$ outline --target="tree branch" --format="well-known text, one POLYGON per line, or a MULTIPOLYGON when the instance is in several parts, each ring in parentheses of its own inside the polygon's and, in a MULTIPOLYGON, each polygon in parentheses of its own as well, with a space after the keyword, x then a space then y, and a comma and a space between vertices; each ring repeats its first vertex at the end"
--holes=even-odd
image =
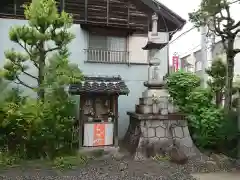
MULTIPOLYGON (((16 84, 20 84, 30 89, 34 89, 34 87, 32 87, 29 85, 28 85, 21 80, 20 79, 17 75, 16 78, 19 82, 16 84)), ((15 83, 16 83, 16 82, 15 81, 15 83)))
POLYGON ((226 38, 228 37, 222 32, 220 27, 221 27, 220 23, 222 20, 222 19, 216 16, 213 18, 213 23, 215 31, 213 32, 218 36, 220 36, 226 38))
POLYGON ((234 32, 235 36, 240 32, 240 26, 239 29, 238 29, 234 32))
POLYGON ((227 11, 228 24, 230 25, 231 23, 231 26, 234 22, 230 19, 232 19, 230 13, 229 5, 226 4, 225 7, 226 13, 227 11))
POLYGON ((51 52, 57 50, 61 49, 61 47, 54 47, 56 48, 51 48, 45 51, 45 53, 51 52))
POLYGON ((234 49, 233 51, 235 55, 239 53, 240 53, 240 49, 234 49))
POLYGON ((28 76, 36 80, 38 80, 38 78, 30 74, 23 70, 22 71, 23 73, 28 76))
POLYGON ((27 48, 26 45, 26 44, 25 42, 23 46, 19 41, 17 43, 26 51, 30 58, 31 58, 31 54, 27 48))
MULTIPOLYGON (((34 59, 32 59, 32 61, 34 65, 37 69, 39 69, 39 65, 36 63, 34 59)), ((33 51, 33 46, 31 46, 31 51, 33 51)))
POLYGON ((27 53, 28 54, 31 61, 32 61, 36 68, 39 68, 37 64, 33 59, 32 55, 28 49, 27 50, 26 44, 25 42, 23 46, 20 42, 17 42, 27 53))
POLYGON ((15 62, 10 59, 11 62, 15 65, 19 67, 20 67, 21 72, 30 77, 36 80, 38 80, 38 78, 30 74, 25 71, 24 71, 23 67, 19 64, 15 62))
POLYGON ((239 20, 236 24, 231 27, 231 30, 233 30, 240 26, 240 22, 239 20))

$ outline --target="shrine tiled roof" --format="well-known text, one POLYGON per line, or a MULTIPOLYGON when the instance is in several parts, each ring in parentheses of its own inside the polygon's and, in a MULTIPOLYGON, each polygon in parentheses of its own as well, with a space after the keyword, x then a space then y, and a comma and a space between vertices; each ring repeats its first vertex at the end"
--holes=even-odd
POLYGON ((71 84, 69 88, 69 93, 72 94, 78 95, 88 93, 103 93, 110 94, 127 95, 129 92, 129 90, 127 86, 120 76, 85 76, 83 81, 79 83, 75 84, 71 84))

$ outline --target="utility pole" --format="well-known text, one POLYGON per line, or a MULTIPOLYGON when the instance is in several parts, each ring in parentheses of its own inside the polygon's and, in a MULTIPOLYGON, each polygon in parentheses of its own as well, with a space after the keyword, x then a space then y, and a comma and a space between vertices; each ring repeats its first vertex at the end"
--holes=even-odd
POLYGON ((201 37, 201 60, 202 64, 201 64, 202 66, 201 73, 202 71, 201 76, 201 86, 203 86, 204 88, 208 85, 206 83, 208 78, 208 77, 205 71, 205 70, 207 67, 207 40, 206 33, 207 35, 207 26, 202 26, 200 27, 201 37))
POLYGON ((209 79, 209 77, 205 70, 211 66, 213 59, 213 52, 215 41, 215 36, 213 32, 209 30, 207 26, 202 26, 201 29, 201 45, 202 63, 202 73, 203 87, 206 88, 207 86, 207 82, 209 79))

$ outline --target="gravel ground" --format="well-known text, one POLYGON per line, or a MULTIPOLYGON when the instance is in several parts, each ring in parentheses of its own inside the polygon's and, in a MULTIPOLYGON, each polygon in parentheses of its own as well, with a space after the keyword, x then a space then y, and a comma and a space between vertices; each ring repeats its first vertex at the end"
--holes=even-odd
POLYGON ((89 163, 86 167, 78 168, 67 170, 60 172, 49 168, 43 167, 28 166, 11 168, 0 172, 0 179, 5 180, 9 179, 14 180, 14 179, 29 180, 33 180, 37 179, 41 180, 62 179, 76 180, 80 179, 85 180, 158 180, 195 180, 183 167, 176 168, 176 166, 167 162, 156 162, 152 160, 141 161, 135 161, 128 159, 116 160, 112 158, 107 158, 109 159, 95 160, 89 163))
MULTIPOLYGON (((31 180, 39 179, 40 180, 55 180, 57 179, 76 180, 80 179, 85 180, 158 180, 195 180, 189 173, 202 172, 207 172, 208 167, 203 162, 201 158, 194 158, 190 160, 187 164, 183 165, 178 165, 170 163, 167 161, 159 161, 157 162, 152 160, 140 161, 134 161, 129 158, 125 158, 120 160, 116 160, 111 157, 92 161, 85 167, 77 168, 60 172, 43 166, 31 166, 17 167, 6 170, 0 172, 0 179, 5 180, 9 179, 14 180, 14 179, 31 180)), ((231 170, 231 166, 225 168, 227 169, 231 170)))

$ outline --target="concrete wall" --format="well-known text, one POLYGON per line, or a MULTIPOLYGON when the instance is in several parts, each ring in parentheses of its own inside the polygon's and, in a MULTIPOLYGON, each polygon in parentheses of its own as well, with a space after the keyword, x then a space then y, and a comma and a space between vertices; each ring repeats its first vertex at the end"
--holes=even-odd
POLYGON ((129 56, 129 61, 133 63, 147 63, 148 59, 148 51, 142 49, 147 43, 148 39, 147 35, 136 35, 134 33, 132 37, 131 35, 128 39, 128 49, 130 53, 129 56))
MULTIPOLYGON (((88 33, 81 29, 80 25, 76 25, 71 26, 73 27, 69 30, 76 35, 76 37, 69 46, 71 53, 70 59, 72 63, 76 63, 85 75, 120 75, 125 81, 127 85, 130 90, 130 94, 127 96, 120 96, 119 101, 119 133, 120 137, 123 137, 128 127, 129 121, 126 111, 134 111, 135 106, 138 102, 138 98, 141 97, 142 93, 144 90, 143 82, 147 80, 147 65, 145 64, 138 65, 134 64, 110 64, 90 63, 86 63, 86 55, 83 50, 88 47, 88 33)), ((0 49, 0 66, 2 66, 4 62, 4 51, 11 48, 15 48, 18 50, 22 50, 19 46, 13 43, 9 40, 8 33, 11 26, 19 25, 23 25, 27 21, 19 20, 0 19, 0 34, 1 38, 0 49)), ((145 36, 137 37, 136 36, 129 38, 130 42, 129 47, 130 48, 131 60, 138 63, 147 63, 147 53, 140 49, 144 44, 145 46, 146 38, 145 36)), ((160 59, 166 63, 167 63, 167 49, 163 49, 160 59)))

